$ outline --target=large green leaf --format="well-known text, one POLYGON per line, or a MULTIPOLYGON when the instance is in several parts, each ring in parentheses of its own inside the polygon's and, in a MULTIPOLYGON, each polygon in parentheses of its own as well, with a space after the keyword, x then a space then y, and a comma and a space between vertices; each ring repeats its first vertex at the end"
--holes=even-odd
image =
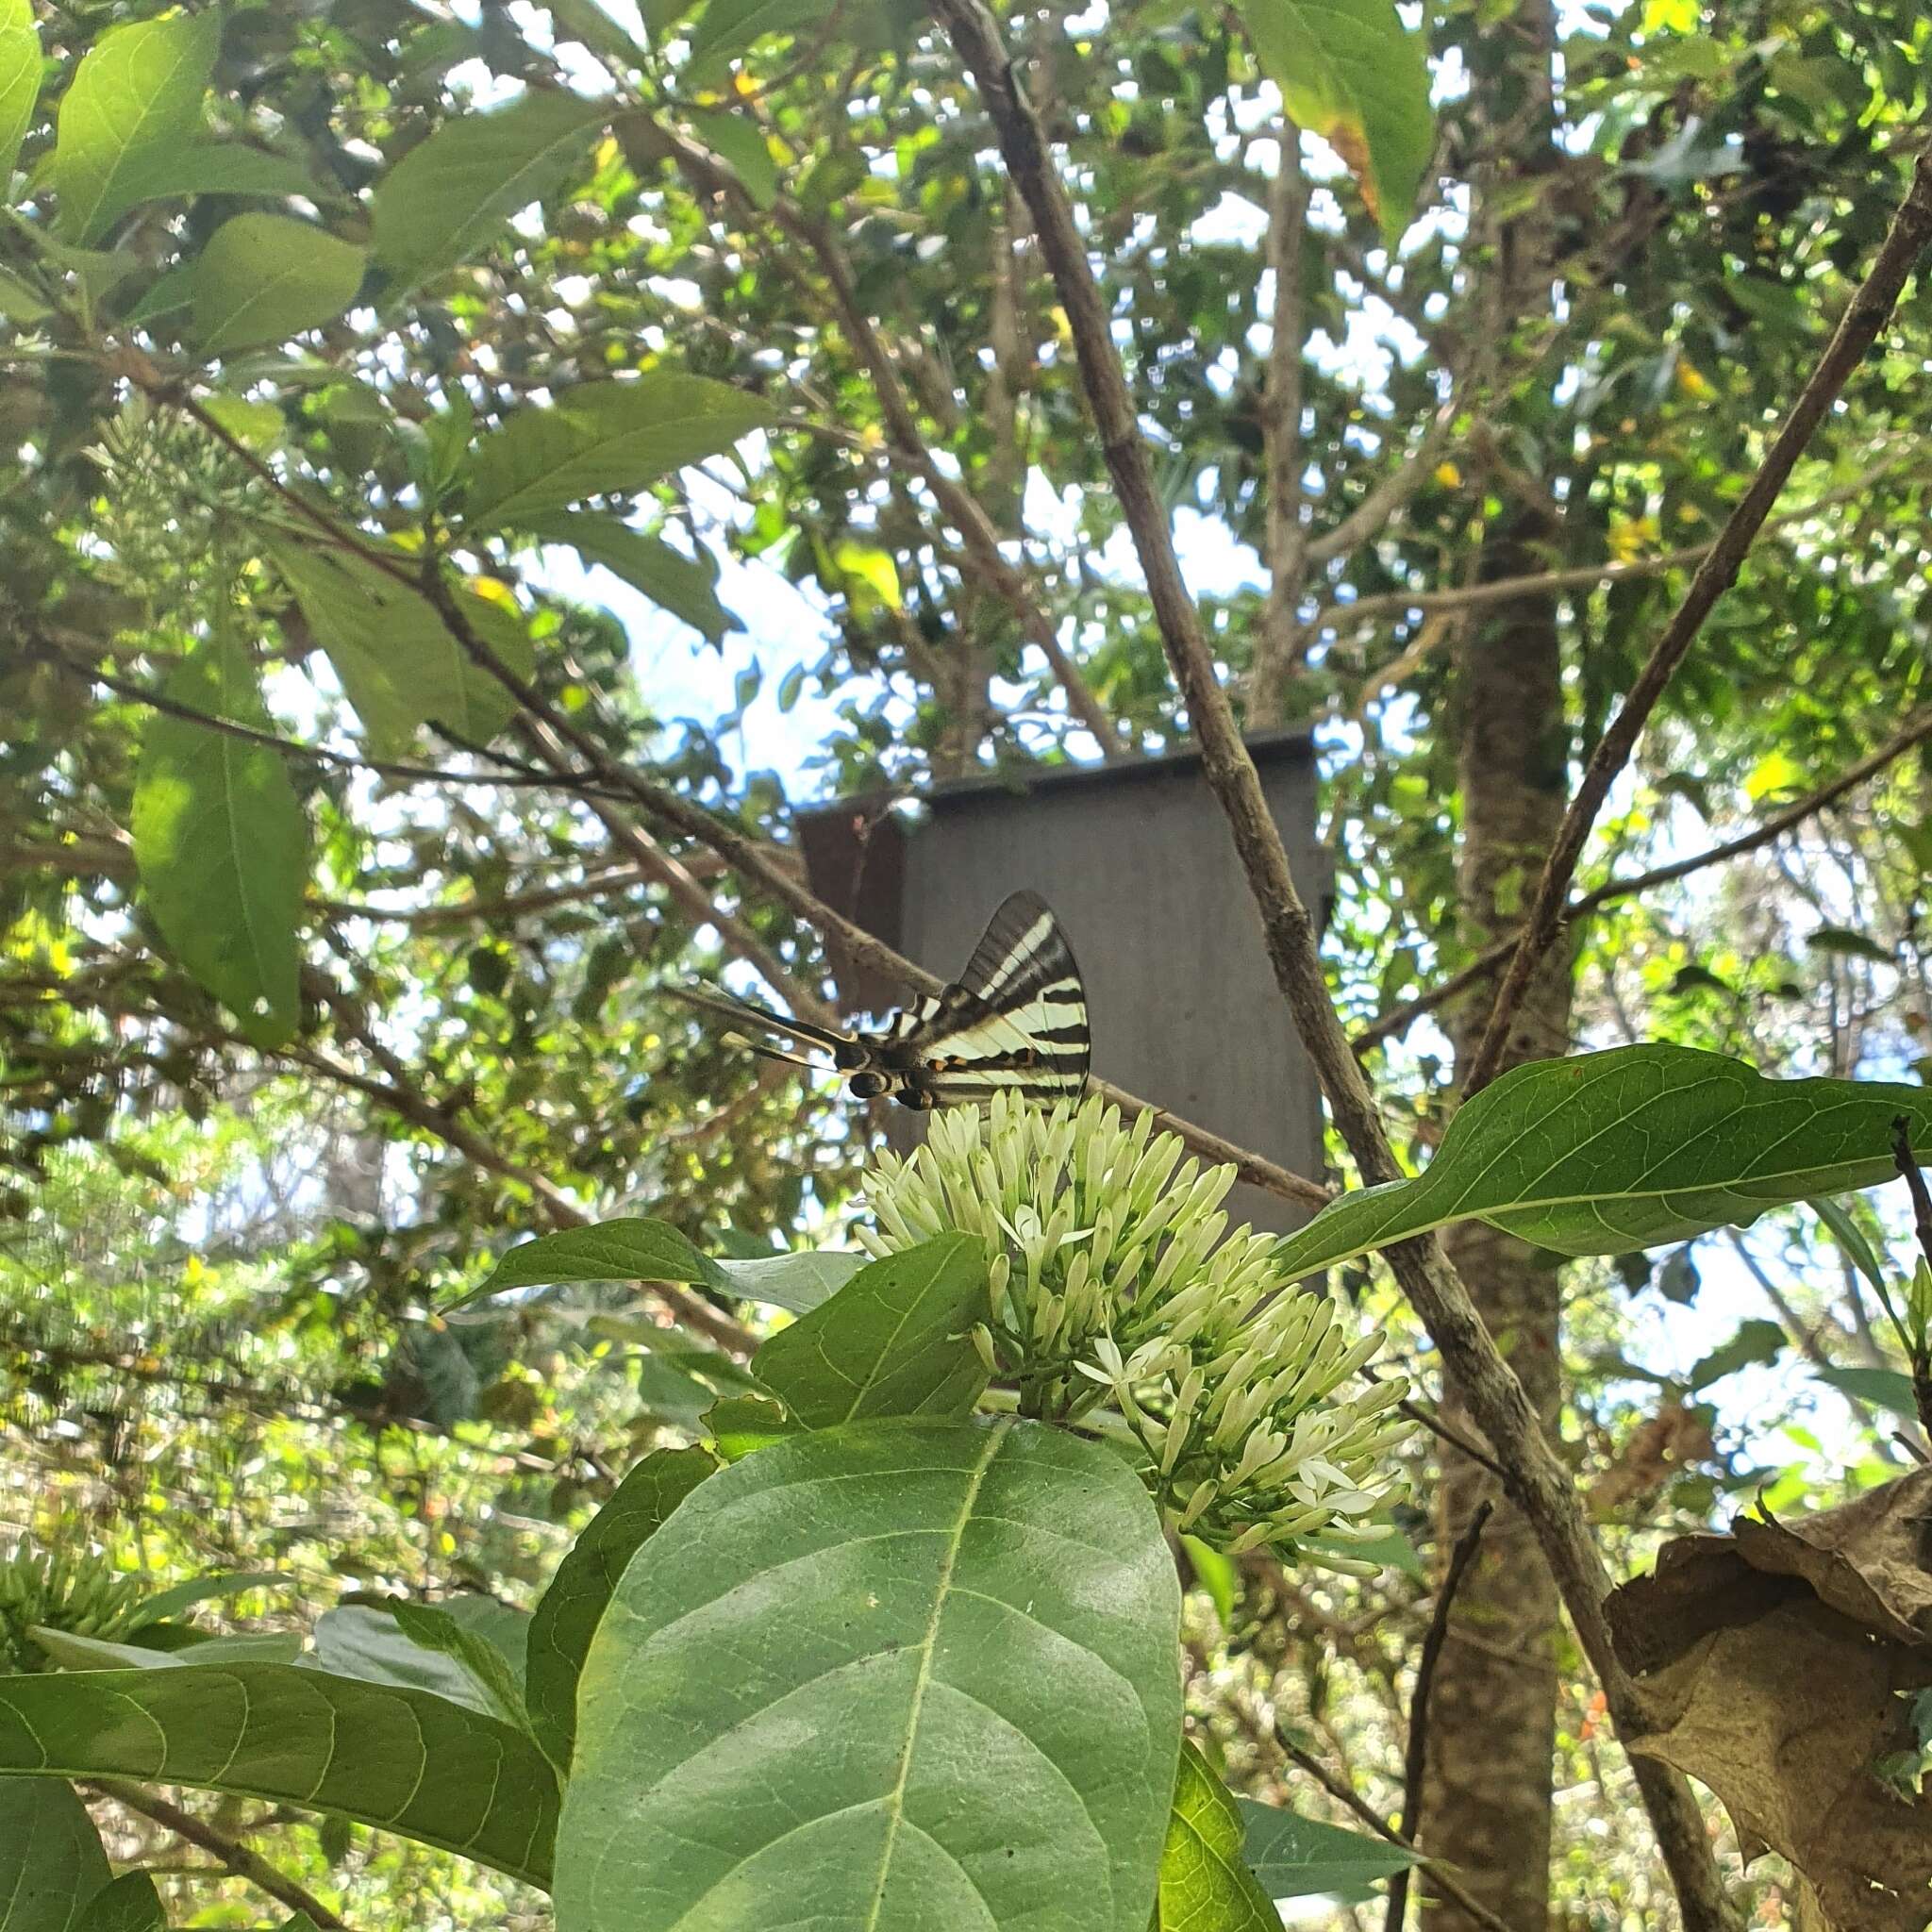
POLYGON ((1770 1080, 1745 1063, 1690 1048, 1653 1043, 1520 1067, 1500 1078, 1457 1113, 1423 1176, 1345 1194, 1279 1245, 1278 1263, 1296 1277, 1460 1220, 1478 1219, 1556 1252, 1575 1256, 1611 1254, 1684 1240, 1725 1224, 1747 1225, 1769 1208, 1875 1184, 1892 1175, 1891 1123, 1905 1116, 1916 1149, 1932 1154, 1932 1092, 1922 1087, 1826 1079, 1770 1080))
MULTIPOLYGON (((80 1671, 174 1668, 219 1662, 256 1661, 291 1662, 304 1652, 304 1638, 297 1632, 257 1632, 234 1633, 169 1649, 119 1641, 31 1624, 28 1631, 38 1647, 60 1668, 80 1671)), ((173 1631, 176 1626, 147 1626, 173 1631)))
POLYGON ((675 470, 729 448, 742 436, 774 421, 775 412, 763 399, 711 378, 658 371, 632 380, 589 383, 568 391, 550 408, 525 407, 477 443, 466 503, 465 523, 476 532, 518 525, 592 494, 637 491, 675 470))
POLYGON ((766 1341, 754 1357, 753 1372, 800 1423, 813 1428, 890 1416, 965 1417, 988 1381, 990 1372, 969 1338, 973 1325, 990 1319, 987 1244, 975 1235, 950 1233, 866 1266, 829 1300, 766 1341))
POLYGON ((526 1696, 532 1730, 550 1758, 561 1771, 569 1771, 575 1740, 577 1686, 586 1653, 608 1602, 632 1557, 691 1490, 718 1467, 716 1459, 702 1448, 658 1451, 636 1464, 567 1553, 535 1610, 527 1637, 526 1696))
POLYGON ((376 189, 373 213, 375 259, 390 278, 390 301, 458 262, 484 244, 521 208, 558 190, 578 166, 611 112, 610 105, 561 92, 532 90, 502 108, 449 120, 401 159, 376 189))
POLYGON ((1910 1375, 1897 1371, 1879 1368, 1823 1368, 1814 1372, 1813 1378, 1851 1399, 1876 1407, 1916 1422, 1917 1406, 1910 1375))
POLYGON ((59 108, 52 174, 60 200, 59 228, 72 240, 85 244, 100 235, 116 217, 145 197, 149 170, 169 164, 202 128, 203 101, 219 46, 223 17, 212 8, 194 13, 177 11, 108 30, 83 57, 59 108))
POLYGON ((888 1422, 808 1433, 769 1446, 702 1483, 628 1568, 591 1643, 579 1690, 576 1754, 559 1844, 559 1932, 729 1932, 783 1922, 921 1932, 1049 1924, 1058 1932, 1146 1932, 1174 1777, 1180 1719, 1177 1580, 1152 1504, 1128 1466, 1105 1447, 1038 1424, 888 1422))
POLYGON ((722 1266, 698 1252, 689 1240, 671 1224, 652 1218, 628 1217, 539 1237, 511 1249, 479 1289, 463 1298, 465 1302, 517 1288, 575 1282, 656 1280, 725 1288, 722 1266))
POLYGON ((1416 193, 1434 140, 1425 35, 1403 27, 1393 0, 1235 0, 1260 66, 1280 91, 1287 112, 1297 125, 1324 137, 1347 164, 1392 249, 1413 214, 1416 193))
POLYGON ((0 1770, 78 1777, 113 1776, 231 1791, 333 1813, 466 1856, 534 1884, 547 1885, 556 1819, 556 1779, 534 1742, 522 1732, 427 1693, 362 1682, 299 1666, 258 1664, 0 1678, 0 1770))
POLYGON ((1262 1887, 1274 1901, 1318 1894, 1333 1896, 1345 1903, 1360 1903, 1372 1897, 1374 1884, 1416 1861, 1414 1855, 1381 1839, 1310 1819, 1243 1798, 1237 1805, 1245 1822, 1244 1858, 1262 1887))
MULTIPOLYGON (((266 547, 331 662, 377 757, 391 758, 406 752, 425 722, 444 724, 470 743, 486 743, 502 730, 515 711, 517 700, 502 682, 470 658, 428 599, 363 559, 340 550, 312 548, 286 540, 272 540, 266 547)), ((521 677, 529 676, 535 655, 524 624, 500 603, 458 587, 458 603, 489 648, 521 677)))
POLYGON ((143 1870, 127 1873, 94 1894, 75 1922, 74 1932, 167 1932, 167 1920, 153 1880, 143 1870))
POLYGON ((206 193, 282 199, 295 195, 322 201, 325 194, 299 161, 237 142, 204 141, 155 158, 139 185, 142 200, 206 193))
POLYGON ((1243 1826, 1235 1800, 1191 1742, 1183 1745, 1160 1868, 1155 1932, 1279 1932, 1281 1922, 1268 1894, 1242 1858, 1243 1826))
POLYGON ((70 1784, 58 1779, 0 1777, 0 1932, 78 1932, 83 1904, 109 1883, 112 1874, 92 1821, 70 1784))
POLYGON ((277 341, 334 319, 356 299, 366 263, 365 252, 311 223, 272 213, 253 212, 236 216, 215 230, 196 261, 192 296, 194 335, 203 352, 209 355, 277 341))
MULTIPOLYGON (((308 828, 280 752, 169 713, 155 713, 145 724, 131 820, 135 855, 150 908, 172 951, 199 982, 232 1009, 244 1035, 258 1046, 272 1047, 290 1038, 299 1019, 297 920, 307 867, 308 828)), ((173 702, 259 731, 272 728, 251 664, 240 645, 219 636, 198 649, 172 675, 164 690, 173 702)))
POLYGON ((524 527, 535 538, 574 547, 586 565, 602 565, 715 643, 740 625, 738 619, 719 603, 714 587, 715 573, 708 561, 686 558, 660 538, 640 530, 608 513, 554 511, 524 522, 524 527))
POLYGON ((42 81, 43 61, 30 0, 0 0, 0 195, 4 193, 33 112, 42 81))

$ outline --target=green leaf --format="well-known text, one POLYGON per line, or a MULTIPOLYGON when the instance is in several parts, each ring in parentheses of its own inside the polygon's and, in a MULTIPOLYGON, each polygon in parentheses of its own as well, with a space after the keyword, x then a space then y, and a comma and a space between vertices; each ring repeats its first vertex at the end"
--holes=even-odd
POLYGON ((1884 1270, 1869 1241, 1846 1209, 1838 1202, 1823 1198, 1814 1198, 1806 1203, 1826 1226, 1864 1278, 1883 1294, 1888 1286, 1884 1270))
POLYGON ((577 1747, 560 1840, 557 1908, 560 1932, 662 1932, 771 1924, 774 1898, 786 1923, 939 1932, 1025 1923, 1065 1932, 1146 1932, 1179 1735, 1178 1585, 1153 1506, 1131 1470, 1107 1448, 1035 1424, 940 1424, 893 1421, 804 1434, 714 1474, 687 1499, 627 1570, 591 1643, 579 1690, 577 1747))
POLYGON ((987 1243, 977 1235, 949 1233, 870 1264, 826 1302, 769 1339, 753 1357, 752 1372, 808 1429, 894 1416, 966 1417, 989 1379, 989 1370, 969 1339, 974 1324, 990 1319, 987 1243))
POLYGON ((685 1236, 667 1223, 651 1218, 628 1217, 535 1238, 508 1251, 486 1281, 455 1306, 513 1289, 584 1281, 624 1281, 657 1280, 723 1289, 727 1286, 722 1266, 700 1254, 685 1236))
POLYGON ((1916 1422, 1919 1417, 1910 1376, 1900 1372, 1872 1368, 1823 1368, 1815 1371, 1812 1378, 1853 1399, 1916 1422))
POLYGON ((75 1922, 74 1932, 168 1932, 167 1919, 152 1878, 143 1871, 130 1871, 94 1894, 75 1922))
POLYGON ((158 276, 125 312, 120 319, 126 325, 142 325, 163 315, 174 315, 192 308, 199 263, 191 261, 176 266, 158 276))
POLYGON ((196 1664, 179 1669, 0 1678, 0 1770, 75 1777, 118 1776, 241 1793, 344 1816, 463 1856, 538 1886, 547 1885, 556 1820, 556 1781, 545 1760, 525 1734, 430 1694, 363 1682, 300 1666, 251 1664, 213 1667, 196 1664))
POLYGON ((271 403, 251 401, 225 392, 216 392, 203 398, 203 407, 211 417, 239 441, 263 450, 275 447, 287 432, 287 422, 280 409, 271 403))
POLYGON ((222 22, 218 8, 191 14, 178 11, 108 30, 83 57, 59 108, 51 177, 60 199, 59 231, 81 244, 96 239, 117 217, 143 198, 151 171, 167 166, 202 128, 203 101, 219 47, 222 22))
POLYGON ((110 1883, 112 1874, 98 1836, 86 1808, 69 1784, 56 1779, 0 1778, 0 1932, 80 1932, 82 1904, 110 1883))
MULTIPOLYGON (((20 277, 0 270, 0 316, 22 325, 30 325, 54 313, 53 306, 37 291, 20 277)), ((4 58, 4 43, 0 43, 0 58, 4 58)))
POLYGON ((721 1260, 715 1263, 724 1288, 735 1296, 802 1315, 820 1306, 869 1264, 866 1255, 832 1251, 806 1251, 786 1255, 721 1260))
POLYGON ((443 1615, 496 1651, 508 1672, 519 1707, 525 1700, 525 1679, 527 1641, 532 1612, 477 1591, 463 1590, 447 1596, 437 1607, 443 1615))
POLYGON ((740 438, 774 421, 775 411, 764 400, 723 382, 677 373, 658 372, 630 380, 584 384, 565 391, 552 408, 525 407, 477 444, 464 519, 473 532, 515 525, 593 493, 634 492, 691 463, 730 448, 740 438))
POLYGON ((756 1395, 737 1395, 719 1400, 700 1419, 717 1457, 731 1463, 796 1433, 800 1427, 775 1401, 756 1395))
POLYGON ((1183 1535, 1180 1540, 1198 1586, 1210 1597, 1224 1633, 1232 1630, 1235 1606, 1240 1589, 1239 1570, 1235 1562, 1199 1539, 1190 1535, 1183 1535))
POLYGON ((196 264, 192 305, 194 333, 204 353, 214 356, 236 348, 278 342, 332 319, 355 301, 367 264, 365 252, 309 223, 276 214, 246 212, 225 223, 208 241, 196 264))
POLYGON ((420 1648, 447 1656, 458 1665, 481 1699, 480 1709, 512 1726, 527 1727, 522 1690, 501 1651, 441 1607, 400 1601, 391 1607, 393 1618, 402 1634, 420 1648))
POLYGON ((774 207, 779 193, 779 177, 763 129, 751 117, 717 110, 693 110, 689 117, 693 129, 706 147, 726 161, 754 204, 760 211, 774 207))
POLYGON ((1727 1224, 1745 1226, 1771 1207, 1880 1183, 1892 1174, 1891 1122, 1907 1117, 1915 1147, 1932 1153, 1932 1093, 1921 1087, 1828 1079, 1771 1080, 1741 1061, 1681 1046, 1651 1043, 1515 1068, 1457 1113, 1424 1175, 1343 1195, 1279 1246, 1276 1260, 1294 1278, 1457 1221, 1474 1218, 1562 1255, 1615 1254, 1688 1239, 1727 1224))
MULTIPOLYGON (((483 1716, 499 1716, 492 1694, 451 1647, 421 1641, 396 1613, 407 1606, 398 1600, 376 1605, 353 1602, 325 1612, 315 1622, 313 1653, 303 1660, 305 1667, 368 1683, 429 1693, 483 1716)), ((192 1653, 186 1661, 199 1662, 192 1653)))
POLYGON ((1343 1903, 1360 1903, 1372 1897, 1372 1884, 1415 1863, 1414 1855, 1385 1840, 1241 1798, 1237 1804, 1246 1824, 1244 1851, 1246 1861, 1270 1897, 1277 1901, 1316 1894, 1331 1895, 1343 1903))
POLYGON ((715 1458, 701 1448, 653 1453, 633 1468, 566 1554, 536 1608, 527 1635, 526 1688, 530 1724, 540 1744, 559 1771, 569 1771, 575 1740, 577 1686, 586 1653, 611 1597, 632 1558, 691 1491, 718 1467, 715 1458))
POLYGON ((1391 250, 1408 225, 1434 137, 1424 35, 1403 27, 1393 0, 1236 0, 1259 65, 1280 91, 1290 118, 1334 146, 1354 177, 1391 250))
POLYGON ((523 527, 535 538, 575 547, 585 565, 602 565, 715 644, 741 625, 716 598, 714 567, 708 558, 688 558, 658 537, 636 529, 608 513, 554 511, 524 522, 523 527))
POLYGON ((832 0, 709 0, 691 37, 689 63, 690 77, 703 83, 720 75, 728 61, 769 34, 791 33, 817 23, 830 10, 832 0))
POLYGON ((1743 1322, 1733 1336, 1697 1362, 1689 1373, 1688 1386, 1694 1392, 1746 1366, 1771 1363, 1781 1354, 1789 1340, 1781 1324, 1774 1321, 1759 1319, 1743 1322))
POLYGON ((1379 1536, 1361 1540, 1350 1539, 1345 1542, 1320 1536, 1305 1539, 1309 1548, 1380 1564, 1421 1581, 1426 1580, 1425 1569, 1412 1542, 1399 1529, 1390 1526, 1379 1536))
POLYGON ((141 199, 149 200, 176 195, 216 193, 277 199, 302 197, 319 201, 325 196, 303 165, 292 159, 239 142, 208 142, 196 143, 158 158, 142 178, 141 199))
MULTIPOLYGON (((197 981, 234 1011, 242 1033, 257 1046, 272 1049, 291 1037, 299 1020, 297 921, 307 865, 308 827, 279 752, 186 719, 157 712, 145 724, 132 809, 133 846, 149 908, 172 951, 197 981)), ((167 680, 166 696, 192 710, 259 730, 272 728, 251 664, 240 645, 219 636, 197 649, 167 680)))
MULTIPOLYGON (((360 558, 341 550, 313 549, 288 540, 269 540, 266 549, 329 658, 360 719, 372 752, 384 758, 401 755, 425 722, 442 723, 470 742, 486 743, 503 729, 516 710, 516 698, 497 678, 472 659, 427 598, 360 558)), ((517 675, 527 678, 536 662, 527 631, 512 611, 458 585, 456 597, 485 644, 517 675)))
POLYGON ((134 1621, 125 1627, 135 1630, 164 1620, 198 1604, 235 1596, 260 1588, 287 1588, 291 1580, 275 1572, 258 1571, 243 1573, 219 1573, 190 1578, 162 1590, 143 1601, 134 1621))
POLYGON ((385 298, 390 303, 483 247, 518 210, 557 192, 577 169, 611 112, 611 105, 561 92, 531 90, 500 109, 450 119, 404 157, 375 191, 373 216, 375 261, 390 276, 385 298))
POLYGON ((1190 1740, 1182 1745, 1176 1784, 1159 1869, 1156 1932, 1279 1932, 1281 1922, 1271 1899, 1242 1860, 1243 1823, 1233 1797, 1190 1740))
POLYGON ((0 10, 0 195, 5 193, 22 143, 31 122, 42 77, 43 61, 31 7, 26 0, 9 0, 0 10))

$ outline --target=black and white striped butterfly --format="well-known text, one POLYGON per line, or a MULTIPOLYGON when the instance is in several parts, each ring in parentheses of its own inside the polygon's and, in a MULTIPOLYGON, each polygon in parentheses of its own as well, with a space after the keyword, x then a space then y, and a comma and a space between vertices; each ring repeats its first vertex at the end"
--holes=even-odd
MULTIPOLYGON (((702 1008, 758 1024, 831 1053, 833 1064, 858 1098, 889 1097, 914 1110, 989 1102, 1005 1089, 1041 1102, 1078 1097, 1087 1081, 1091 1049, 1085 992, 1074 955, 1053 913, 1035 893, 1020 891, 1000 905, 958 982, 892 1014, 878 1032, 845 1032, 774 1014, 714 991, 680 990, 678 996, 702 1008)), ((816 1063, 804 1056, 726 1035, 759 1057, 809 1068, 816 1063)))

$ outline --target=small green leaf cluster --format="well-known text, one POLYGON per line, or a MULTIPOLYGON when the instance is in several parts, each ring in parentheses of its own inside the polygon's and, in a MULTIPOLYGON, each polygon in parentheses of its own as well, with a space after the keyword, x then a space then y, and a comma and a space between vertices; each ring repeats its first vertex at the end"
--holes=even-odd
POLYGON ((857 1235, 874 1254, 886 1255, 957 1229, 990 1243, 991 1316, 976 1333, 989 1371, 1016 1383, 1020 1412, 1059 1422, 1082 1417, 1110 1395, 1136 1447, 1146 1454, 1148 1481, 1172 1524, 1232 1553, 1319 1535, 1345 1542, 1389 1492, 1391 1457, 1408 1428, 1394 1413, 1409 1385, 1391 1376, 1351 1397, 1337 1393, 1380 1349, 1380 1334, 1352 1335, 1334 1303, 1322 1294, 1290 1293, 1271 1238, 1228 1225, 1221 1204, 1236 1176, 1231 1166, 1204 1170, 1143 1111, 1130 1127, 1100 1098, 1043 1109, 1002 1094, 988 1116, 961 1108, 938 1115, 926 1144, 907 1159, 883 1154, 866 1177, 865 1199, 878 1224, 857 1235))

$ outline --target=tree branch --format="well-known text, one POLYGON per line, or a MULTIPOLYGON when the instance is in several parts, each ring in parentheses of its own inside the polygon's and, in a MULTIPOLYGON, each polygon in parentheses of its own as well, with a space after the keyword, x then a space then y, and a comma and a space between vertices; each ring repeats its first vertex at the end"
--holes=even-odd
MULTIPOLYGON (((1072 212, 993 22, 978 0, 937 0, 937 12, 979 86, 1010 175, 1029 204, 1040 243, 1062 301, 1109 474, 1134 542, 1168 658, 1203 751, 1204 772, 1230 824, 1263 924, 1275 977, 1357 1167, 1370 1184, 1403 1177, 1373 1097, 1328 997, 1315 923, 1294 886, 1281 841, 1184 581, 1101 293, 1072 212)), ((1620 1729, 1634 1736, 1653 1724, 1648 1703, 1617 1658, 1603 1606, 1608 1581, 1568 1471, 1550 1445, 1523 1385, 1505 1360, 1435 1238, 1425 1237, 1391 1247, 1389 1262, 1467 1393, 1470 1412, 1510 1473, 1509 1489, 1534 1527, 1620 1729)), ((1642 1785, 1690 1932, 1726 1924, 1722 1890, 1697 1805, 1682 1776, 1669 1772, 1642 1785)))
POLYGON ((282 1874, 249 1847, 165 1799, 118 1779, 87 1780, 85 1788, 166 1828, 179 1838, 218 1858, 228 1871, 251 1883, 290 1909, 306 1914, 324 1932, 352 1932, 346 1922, 294 1880, 282 1874))
MULTIPOLYGON (((1455 1545, 1422 1647, 1410 1704, 1404 1774, 1403 1827, 1411 1839, 1417 1837, 1426 1760, 1430 1696, 1436 1667, 1445 1641, 1455 1598, 1494 1507, 1492 1498, 1482 1500, 1455 1545)), ((1410 1873, 1405 1868, 1391 1875, 1385 1917, 1385 1932, 1404 1932, 1410 1873)))
MULTIPOLYGON (((1624 879, 1612 879, 1572 901, 1564 915, 1565 924, 1761 847, 1823 810, 1915 746, 1932 739, 1932 708, 1913 714, 1897 733, 1825 785, 1757 824, 1751 831, 1688 857, 1624 879)), ((1354 1040, 1355 1052, 1361 1055, 1382 1041, 1400 1034, 1416 1020, 1493 973, 1512 955, 1525 929, 1519 927, 1506 935, 1451 977, 1426 992, 1389 1009, 1358 1031, 1354 1040)))
POLYGON ((1489 1082, 1501 1063, 1515 1013, 1540 963, 1558 937, 1571 879, 1599 811, 1665 688, 1722 594, 1734 582, 1759 530, 1827 411, 1889 321, 1903 289, 1932 235, 1932 149, 1915 163, 1911 184, 1869 273, 1844 311, 1834 335, 1757 471, 1614 718, 1594 748, 1545 865, 1529 913, 1462 1087, 1466 1099, 1489 1082))

